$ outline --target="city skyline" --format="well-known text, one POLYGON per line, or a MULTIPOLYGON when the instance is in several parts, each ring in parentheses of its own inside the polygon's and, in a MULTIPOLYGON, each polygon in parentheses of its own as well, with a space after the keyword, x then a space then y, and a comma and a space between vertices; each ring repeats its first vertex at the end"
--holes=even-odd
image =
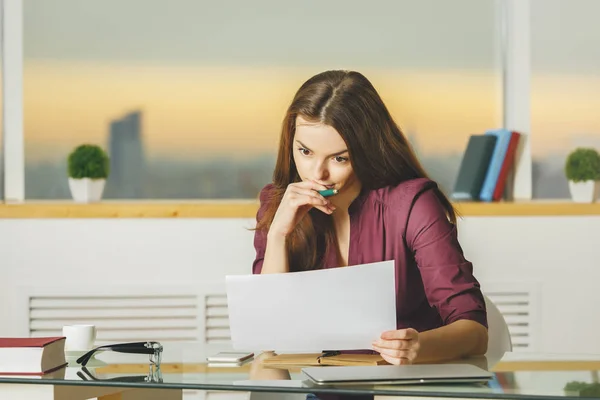
MULTIPOLYGON (((104 129, 111 163, 111 172, 104 195, 105 199, 148 198, 182 199, 195 198, 255 198, 260 189, 270 181, 275 163, 275 152, 251 156, 243 160, 215 154, 210 157, 200 157, 195 160, 188 160, 177 157, 145 157, 144 113, 140 110, 135 110, 110 121, 104 129)), ((56 161, 27 162, 26 167, 26 197, 31 198, 55 199, 71 197, 65 178, 66 158, 56 161)), ((533 193, 535 198, 567 198, 569 194, 563 171, 565 155, 555 152, 544 158, 534 156, 532 169, 533 179, 533 193)), ((423 153, 421 137, 415 132, 407 132, 407 136, 430 177, 436 181, 447 194, 451 193, 462 157, 462 150, 433 156, 423 153)), ((571 147, 583 146, 600 147, 600 135, 582 135, 570 136, 571 147)))
MULTIPOLYGON (((255 69, 247 68, 214 69, 208 68, 110 66, 70 64, 59 62, 44 63, 26 66, 24 80, 24 130, 28 160, 57 160, 83 141, 107 146, 104 127, 107 122, 137 108, 144 112, 148 156, 173 156, 192 158, 212 153, 228 154, 233 157, 253 156, 247 153, 276 151, 282 119, 288 104, 297 88, 309 74, 308 70, 255 69)), ((461 150, 469 135, 498 127, 500 120, 496 82, 493 74, 446 72, 388 71, 373 71, 374 82, 396 121, 405 132, 417 132, 424 152, 431 155, 461 150)), ((600 135, 600 122, 595 112, 600 106, 600 99, 591 95, 600 91, 600 78, 539 76, 534 79, 532 89, 532 153, 543 158, 565 148, 574 134, 600 135)))
MULTIPOLYGON (((193 157, 195 153, 230 153, 234 156, 243 156, 250 152, 276 151, 282 119, 295 91, 314 71, 294 69, 290 70, 239 68, 213 70, 209 68, 115 67, 92 65, 50 63, 43 66, 26 65, 24 80, 25 137, 29 158, 38 160, 51 158, 48 146, 65 149, 76 146, 81 140, 105 144, 104 126, 110 120, 135 109, 143 110, 148 154, 171 154, 193 157)), ((399 72, 382 70, 372 74, 374 83, 398 124, 406 131, 419 132, 425 151, 444 152, 445 147, 454 152, 462 147, 468 135, 496 127, 499 122, 495 76, 468 72, 399 72), (463 118, 464 110, 473 110, 469 118, 463 118), (462 96, 451 95, 460 91, 462 96)))
MULTIPOLYGON (((104 199, 120 198, 165 199, 225 199, 256 198, 261 188, 271 181, 276 156, 266 154, 247 161, 233 161, 216 157, 211 159, 191 161, 168 159, 151 159, 146 162, 142 181, 136 181, 140 188, 135 195, 128 196, 126 191, 106 190, 104 199)), ((71 199, 66 176, 66 159, 55 162, 27 163, 25 171, 26 199, 71 199)), ((569 195, 567 181, 564 174, 564 156, 557 155, 543 159, 533 159, 532 171, 533 197, 540 198, 569 199, 569 195)), ((430 177, 437 182, 447 195, 451 194, 462 156, 459 152, 442 157, 430 157, 418 155, 430 177)))
MULTIPOLYGON (((63 63, 54 63, 26 67, 24 109, 28 194, 38 198, 69 198, 68 188, 61 182, 56 189, 39 183, 42 178, 62 179, 61 166, 72 148, 83 142, 98 144, 110 150, 110 124, 133 111, 141 113, 139 122, 143 127, 143 152, 148 168, 144 169, 145 183, 130 177, 115 186, 115 175, 107 186, 106 198, 206 198, 212 196, 253 197, 252 192, 261 188, 260 183, 270 180, 279 138, 280 122, 290 97, 309 72, 301 70, 231 68, 227 71, 176 67, 177 74, 167 67, 114 67, 76 64, 70 69, 63 63), (239 191, 236 185, 245 183, 230 178, 229 187, 212 188, 215 177, 228 173, 241 174, 253 164, 262 166, 254 172, 256 181, 239 191), (203 168, 213 172, 211 177, 203 168), (186 184, 183 177, 194 184, 186 184), (114 76, 115 68, 121 71, 114 76)), ((469 135, 493 129, 498 116, 497 96, 493 95, 496 82, 493 75, 452 72, 415 72, 411 74, 380 70, 373 73, 373 82, 404 132, 418 147, 419 155, 431 176, 450 192, 469 135)), ((567 189, 561 165, 569 149, 581 144, 597 145, 600 129, 594 112, 594 102, 584 90, 587 107, 558 96, 559 92, 570 89, 582 93, 578 79, 545 85, 538 77, 533 86, 544 90, 532 92, 532 130, 537 133, 532 144, 534 167, 534 195, 541 197, 566 197, 567 189), (553 118, 541 118, 550 111, 553 118)))

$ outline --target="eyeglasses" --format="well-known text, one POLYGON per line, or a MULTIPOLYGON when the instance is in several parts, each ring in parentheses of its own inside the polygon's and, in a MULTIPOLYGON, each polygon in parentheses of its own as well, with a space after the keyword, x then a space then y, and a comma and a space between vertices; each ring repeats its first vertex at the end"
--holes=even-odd
POLYGON ((76 360, 77 363, 85 366, 90 360, 94 354, 98 351, 110 350, 123 353, 138 354, 148 354, 149 356, 150 365, 153 366, 160 367, 163 347, 159 342, 148 341, 146 342, 135 342, 100 346, 87 352, 76 360))
POLYGON ((152 365, 148 375, 120 376, 119 377, 107 378, 102 379, 94 376, 85 366, 81 368, 81 371, 77 371, 77 375, 84 381, 92 380, 97 381, 104 381, 127 382, 140 382, 159 383, 163 383, 162 372, 161 374, 160 368, 152 368, 152 365))

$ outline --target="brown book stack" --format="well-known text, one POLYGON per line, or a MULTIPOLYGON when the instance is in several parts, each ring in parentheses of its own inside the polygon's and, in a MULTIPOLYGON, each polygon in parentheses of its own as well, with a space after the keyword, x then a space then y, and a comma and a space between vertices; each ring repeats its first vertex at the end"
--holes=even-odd
POLYGON ((67 365, 64 349, 66 337, 39 337, 37 338, 0 338, 0 375, 45 375, 54 372, 67 365))

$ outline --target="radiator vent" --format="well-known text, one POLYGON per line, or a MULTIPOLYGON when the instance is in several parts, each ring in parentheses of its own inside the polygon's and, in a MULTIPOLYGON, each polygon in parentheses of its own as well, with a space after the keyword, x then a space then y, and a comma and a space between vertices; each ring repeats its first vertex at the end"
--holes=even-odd
POLYGON ((75 295, 71 296, 29 296, 29 336, 54 336, 62 334, 62 326, 72 324, 94 324, 97 328, 97 342, 120 342, 149 340, 164 341, 191 341, 198 340, 198 297, 194 295, 148 295, 90 296, 75 295))
POLYGON ((208 295, 205 295, 205 340, 207 344, 229 344, 231 340, 230 328, 228 315, 227 298, 226 294, 212 294, 208 295))
POLYGON ((485 292, 486 296, 497 306, 504 318, 508 326, 512 342, 513 351, 527 350, 531 349, 533 336, 532 331, 532 318, 534 311, 532 304, 532 297, 530 291, 515 291, 505 290, 503 291, 491 291, 485 292))

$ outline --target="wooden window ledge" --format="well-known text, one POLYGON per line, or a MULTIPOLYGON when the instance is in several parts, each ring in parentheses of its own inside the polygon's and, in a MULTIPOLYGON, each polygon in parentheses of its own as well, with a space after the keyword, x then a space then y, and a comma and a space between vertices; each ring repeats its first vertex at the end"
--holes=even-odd
MULTIPOLYGON (((99 203, 87 204, 79 204, 67 201, 29 201, 22 203, 0 203, 0 219, 13 218, 250 218, 254 219, 259 204, 254 200, 206 200, 184 201, 151 200, 147 201, 134 200, 130 201, 117 201, 107 200, 99 203)), ((600 215, 600 203, 584 204, 574 203, 568 200, 560 201, 541 201, 484 203, 476 202, 455 203, 456 208, 462 217, 483 216, 489 217, 496 216, 571 216, 600 215)))

